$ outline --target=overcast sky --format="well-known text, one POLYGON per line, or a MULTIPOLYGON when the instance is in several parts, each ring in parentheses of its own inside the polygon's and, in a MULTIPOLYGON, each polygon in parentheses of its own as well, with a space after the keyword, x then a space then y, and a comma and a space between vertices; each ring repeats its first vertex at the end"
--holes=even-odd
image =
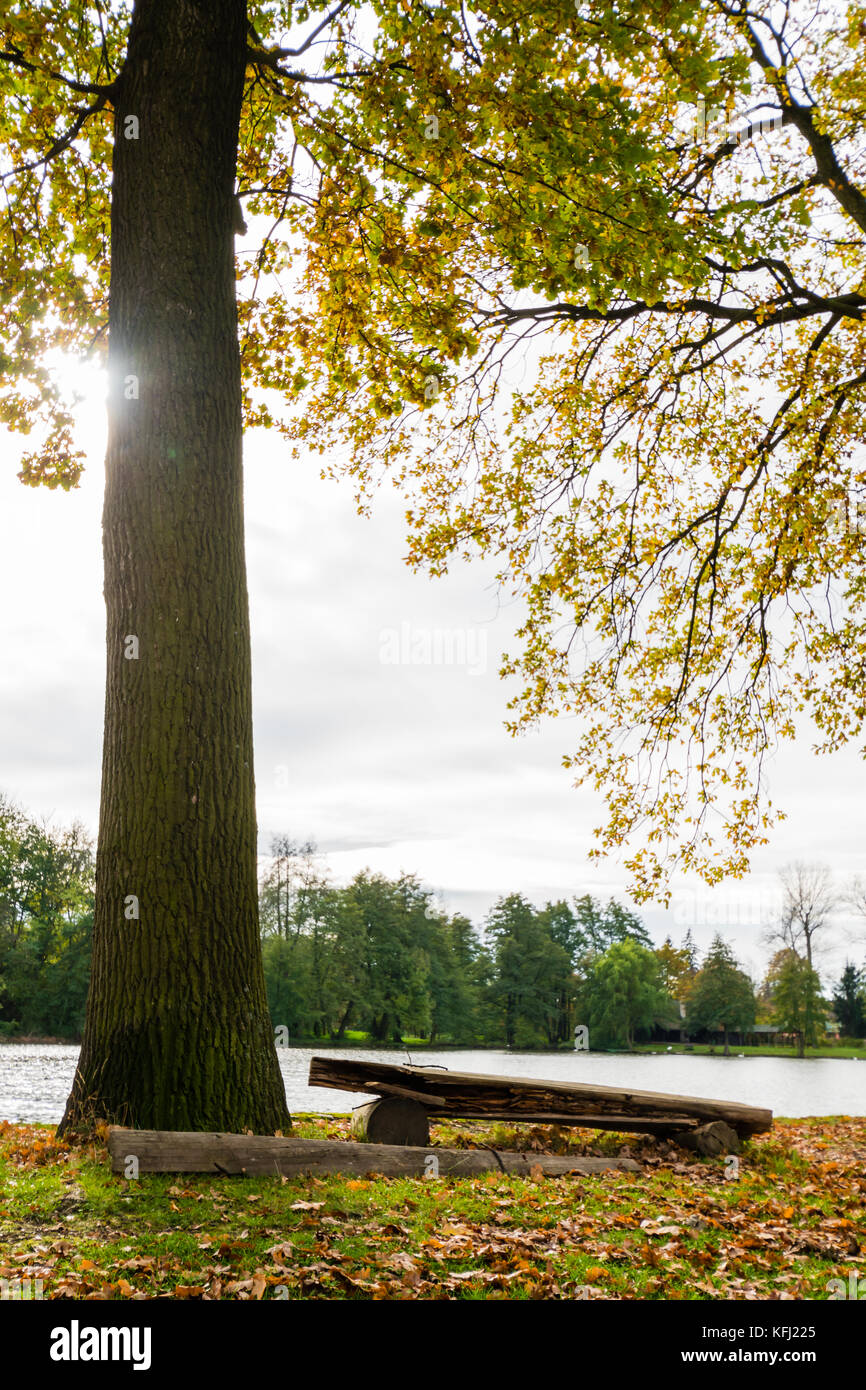
MULTIPOLYGON (((400 498, 389 488, 371 521, 358 517, 349 485, 319 480, 317 461, 298 465, 279 438, 258 431, 246 437, 246 530, 251 613, 259 850, 264 856, 275 833, 317 840, 338 883, 365 867, 391 874, 416 872, 449 909, 465 911, 476 923, 503 892, 520 891, 536 902, 587 892, 626 899, 626 873, 615 859, 595 868, 586 859, 605 806, 591 789, 575 790, 559 759, 571 744, 567 720, 515 741, 504 730, 507 690, 496 673, 517 615, 498 600, 488 567, 462 564, 447 579, 431 580, 407 569, 400 498)), ((80 437, 92 461, 77 492, 26 489, 16 478, 22 440, 4 433, 0 477, 0 562, 3 590, 0 678, 0 788, 33 816, 66 823, 77 817, 97 830, 105 659, 100 516, 103 484, 104 414, 98 378, 80 412, 80 437)), ((827 759, 813 757, 806 727, 799 744, 786 747, 768 767, 771 797, 790 814, 767 848, 755 855, 750 877, 713 890, 679 881, 669 910, 644 906, 641 914, 658 943, 669 931, 677 944, 689 924, 702 948, 720 927, 752 974, 762 970, 767 954, 759 932, 778 908, 777 870, 794 858, 826 862, 841 883, 865 869, 863 766, 855 748, 827 759)), ((863 962, 866 934, 841 915, 823 973, 832 979, 847 953, 863 962)))

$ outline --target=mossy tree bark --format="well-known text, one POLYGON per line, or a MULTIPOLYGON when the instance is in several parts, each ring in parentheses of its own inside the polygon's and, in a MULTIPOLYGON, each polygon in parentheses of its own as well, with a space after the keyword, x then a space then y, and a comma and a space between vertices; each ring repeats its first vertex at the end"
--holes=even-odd
POLYGON ((290 1124, 267 1008, 258 931, 250 640, 243 536, 240 378, 232 223, 239 119, 245 70, 245 0, 209 0, 208 4, 137 0, 116 97, 111 229, 112 261, 109 317, 109 426, 103 523, 107 624, 107 678, 92 977, 80 1062, 61 1129, 85 1128, 97 1117, 141 1128, 270 1132, 290 1124))

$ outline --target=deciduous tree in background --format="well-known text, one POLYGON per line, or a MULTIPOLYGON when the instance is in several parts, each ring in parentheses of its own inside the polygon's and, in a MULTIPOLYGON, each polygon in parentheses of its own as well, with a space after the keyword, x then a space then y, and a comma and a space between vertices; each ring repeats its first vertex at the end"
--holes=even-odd
POLYGON ((650 1028, 656 1023, 669 1027, 677 1026, 671 1002, 663 987, 660 966, 655 954, 630 937, 613 944, 591 967, 580 994, 580 1005, 586 1018, 591 1046, 633 1046, 636 1030, 650 1028))
POLYGON ((813 965, 816 937, 825 934, 842 900, 833 885, 829 871, 826 866, 798 861, 785 867, 780 873, 783 890, 783 902, 779 922, 768 932, 768 940, 779 942, 782 947, 804 955, 811 969, 813 965))
POLYGON ((779 1028, 795 1036, 798 1057, 804 1057, 806 1045, 815 1046, 818 1040, 818 1031, 827 1013, 826 1004, 822 997, 820 979, 806 958, 792 950, 787 952, 778 970, 774 992, 775 1021, 779 1028))
POLYGON ((92 842, 80 822, 62 830, 34 823, 5 796, 0 796, 0 1034, 47 1034, 68 1037, 80 1034, 87 992, 93 911, 94 863, 92 842))
POLYGON ((678 1003, 686 1001, 695 975, 689 952, 686 948, 675 948, 669 935, 660 947, 654 952, 659 964, 663 987, 669 996, 678 1003))

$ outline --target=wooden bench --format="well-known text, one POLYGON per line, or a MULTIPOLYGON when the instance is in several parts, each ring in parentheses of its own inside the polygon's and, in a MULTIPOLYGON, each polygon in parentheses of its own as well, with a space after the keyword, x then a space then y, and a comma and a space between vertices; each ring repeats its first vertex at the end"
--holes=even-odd
POLYGON ((378 1098, 356 1109, 352 1117, 355 1136, 374 1143, 424 1145, 429 1142, 429 1119, 436 1118, 503 1120, 515 1123, 542 1123, 668 1136, 702 1153, 739 1152, 739 1140, 772 1128, 772 1111, 728 1101, 587 1084, 483 1074, 328 1057, 313 1056, 310 1063, 309 1085, 373 1094, 378 1098))

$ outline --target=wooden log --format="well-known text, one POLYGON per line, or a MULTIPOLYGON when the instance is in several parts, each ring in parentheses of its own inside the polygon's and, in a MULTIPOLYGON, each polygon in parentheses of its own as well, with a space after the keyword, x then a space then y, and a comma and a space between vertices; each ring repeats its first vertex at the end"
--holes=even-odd
MULTIPOLYGON (((614 1115, 572 1114, 560 1112, 532 1113, 509 1111, 498 1112, 485 1110, 482 1115, 464 1115, 462 1111, 460 1118, 469 1120, 500 1121, 513 1124, 538 1124, 639 1133, 655 1134, 665 1137, 697 1127, 699 1121, 686 1115, 666 1117, 637 1117, 629 1115, 614 1115)), ((439 1114, 433 1111, 433 1119, 456 1118, 439 1114)))
POLYGON ((438 1104, 446 1104, 445 1098, 429 1092, 420 1092, 403 1086, 385 1082, 381 1082, 378 1087, 382 1095, 399 1097, 408 1100, 422 1103, 426 1106, 431 1103, 438 1104))
POLYGON ((429 1146, 429 1124, 426 1110, 418 1102, 395 1097, 386 1097, 355 1109, 352 1116, 352 1131, 355 1137, 362 1142, 416 1146, 429 1146))
POLYGON ((310 1061, 309 1084, 380 1095, 383 1083, 411 1088, 419 1097, 424 1095, 430 1117, 486 1118, 496 1114, 519 1120, 522 1114, 593 1115, 593 1127, 600 1127, 597 1116, 617 1116, 617 1123, 608 1127, 623 1128, 622 1115, 644 1120, 658 1119, 671 1128, 678 1128, 678 1117, 685 1115, 699 1124, 722 1119, 743 1136, 766 1131, 772 1127, 772 1111, 731 1101, 558 1081, 497 1076, 315 1056, 310 1061))
POLYGON ((529 1176, 540 1170, 543 1175, 593 1174, 608 1170, 640 1171, 637 1163, 627 1158, 587 1158, 500 1151, 483 1148, 471 1150, 367 1144, 348 1141, 326 1141, 225 1133, 154 1131, 112 1126, 107 1133, 112 1172, 131 1177, 136 1172, 191 1172, 298 1177, 303 1174, 346 1173, 361 1176, 376 1174, 387 1176, 470 1176, 490 1170, 529 1176))
POLYGON ((740 1154, 741 1146, 739 1137, 735 1130, 723 1121, 715 1121, 673 1136, 674 1142, 683 1147, 705 1156, 717 1156, 721 1154, 740 1154))

